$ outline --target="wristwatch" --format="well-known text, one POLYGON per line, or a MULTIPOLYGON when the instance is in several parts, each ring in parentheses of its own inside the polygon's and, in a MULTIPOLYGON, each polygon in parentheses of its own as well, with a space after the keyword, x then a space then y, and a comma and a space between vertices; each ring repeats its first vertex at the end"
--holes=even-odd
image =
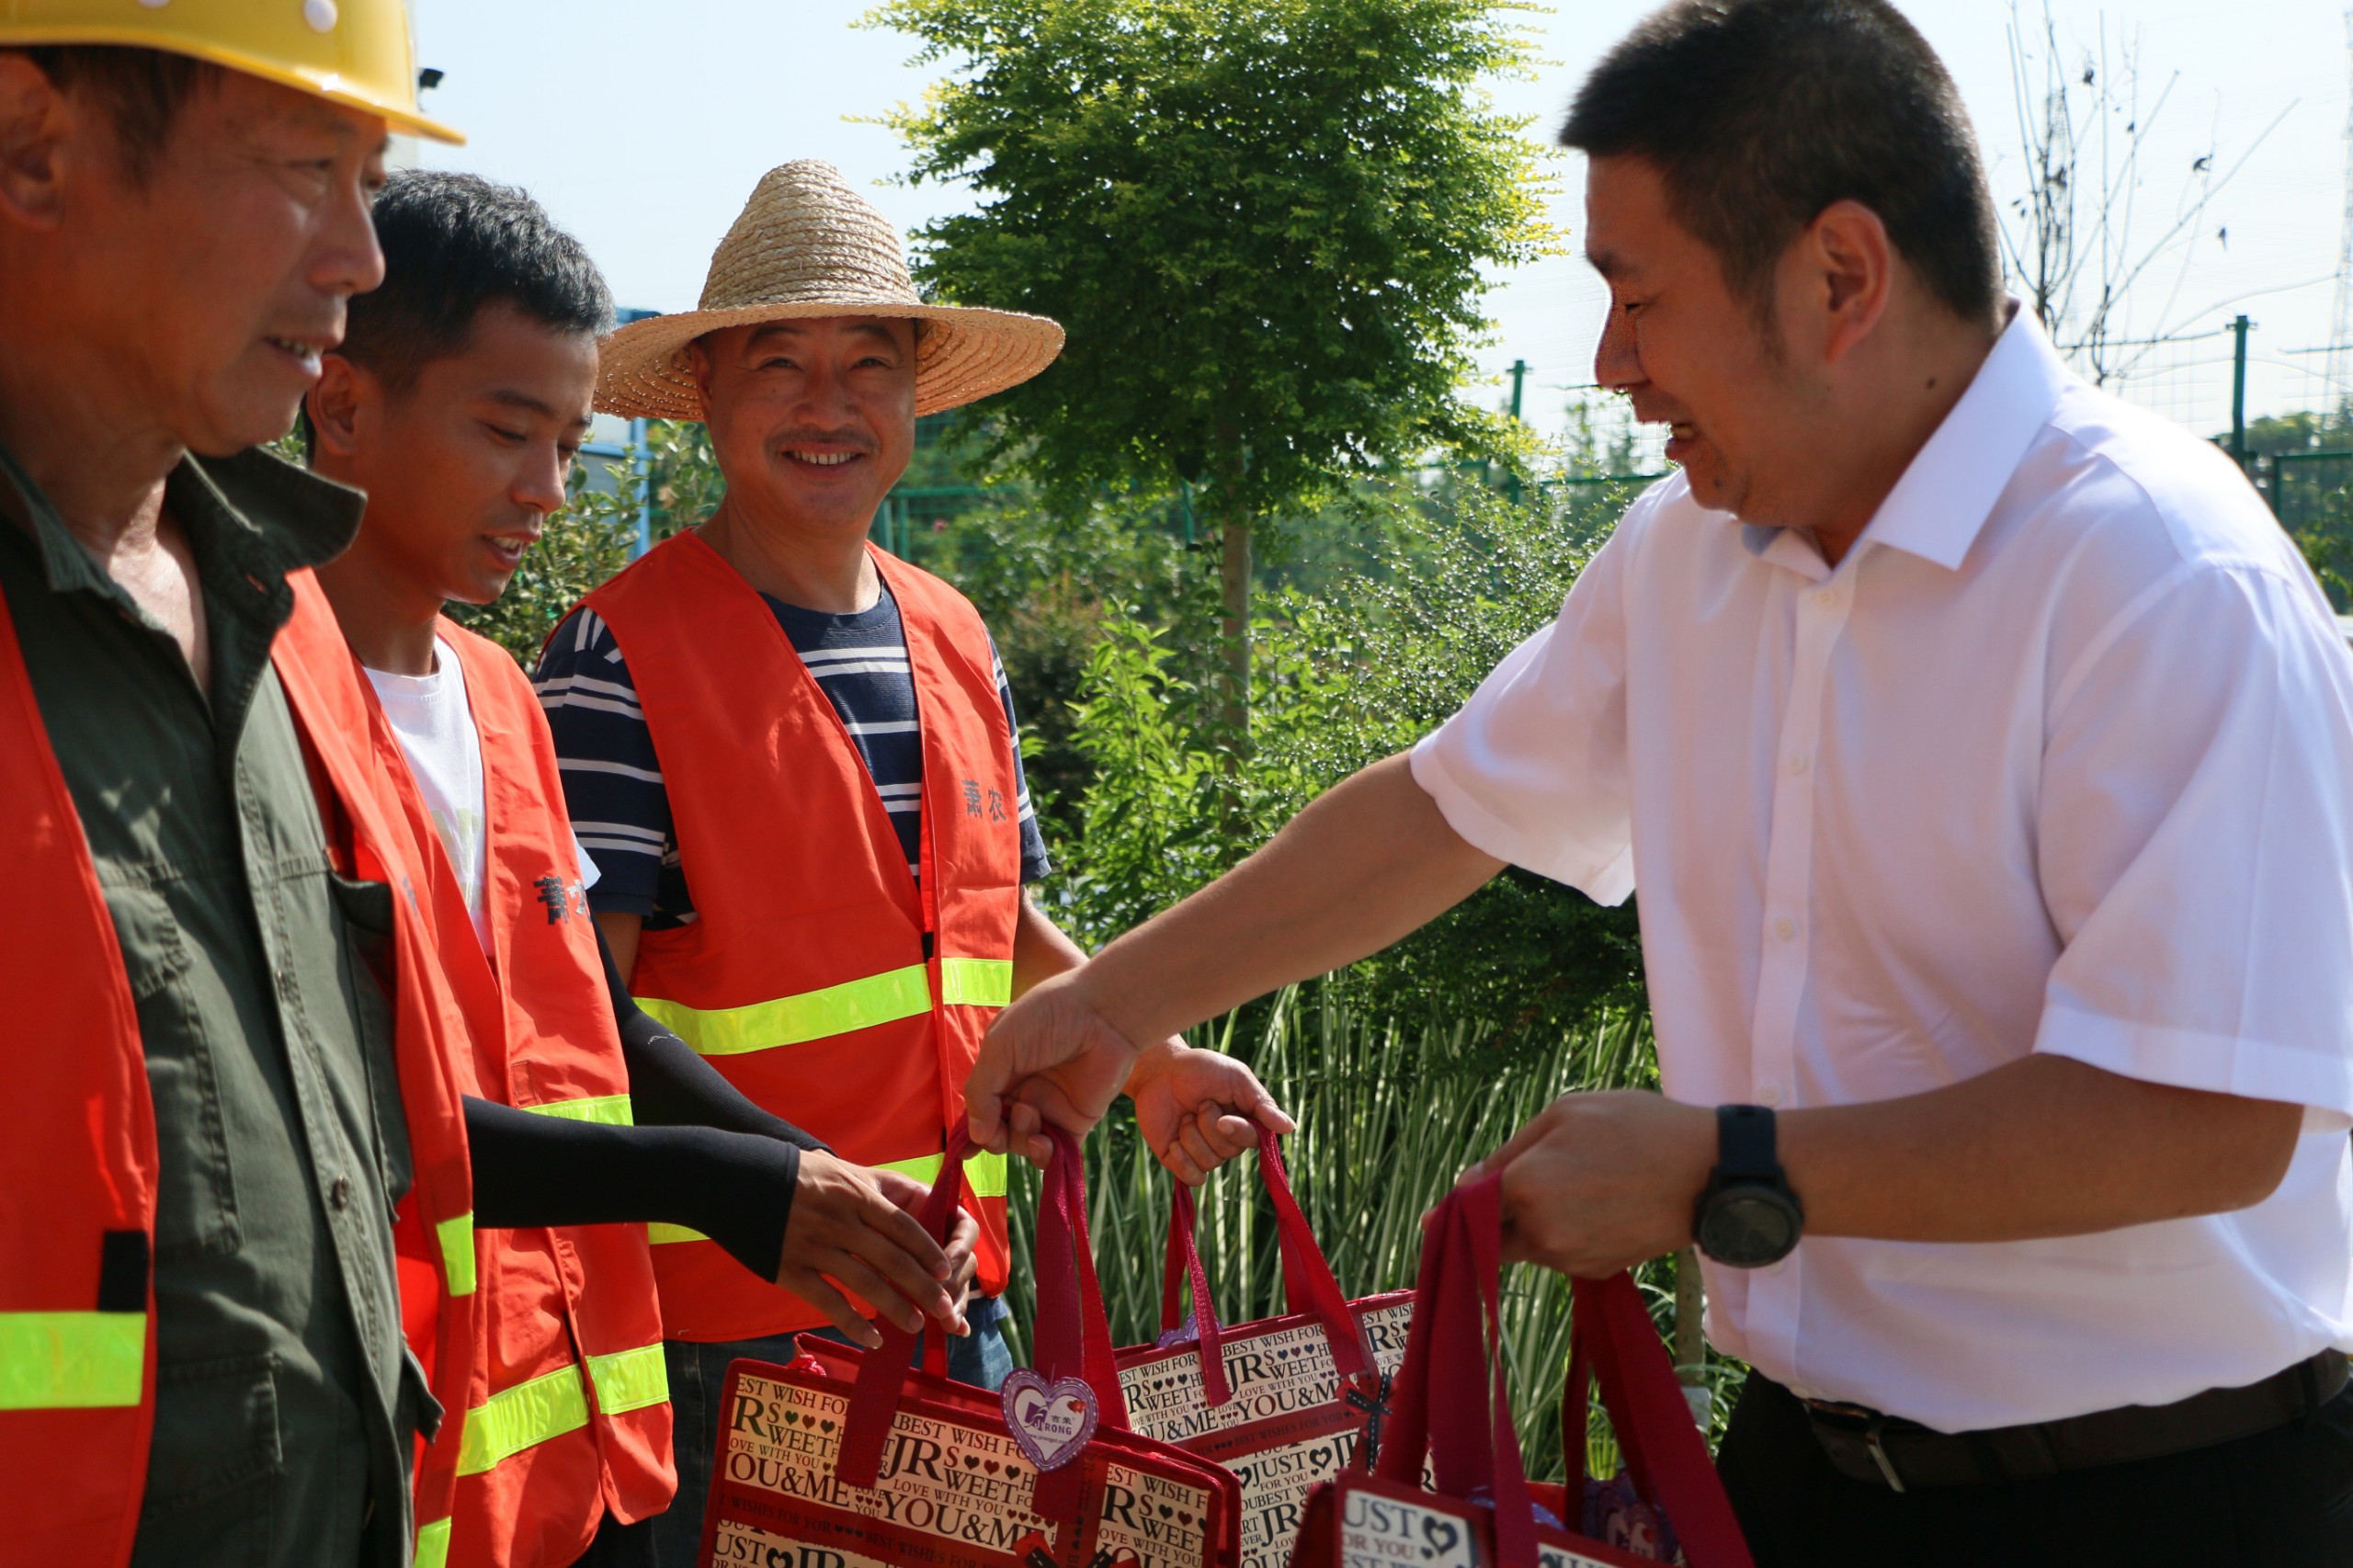
POLYGON ((1803 1229, 1803 1210, 1789 1185, 1777 1155, 1774 1112, 1756 1105, 1725 1105, 1718 1108, 1719 1161, 1696 1205, 1693 1232, 1698 1250, 1715 1262, 1736 1267, 1755 1268, 1779 1262, 1795 1248, 1803 1229))

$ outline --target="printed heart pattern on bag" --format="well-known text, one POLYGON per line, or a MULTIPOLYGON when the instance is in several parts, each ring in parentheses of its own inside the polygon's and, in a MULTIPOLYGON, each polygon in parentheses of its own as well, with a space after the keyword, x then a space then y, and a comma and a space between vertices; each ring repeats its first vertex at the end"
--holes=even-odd
POLYGON ((1030 1369, 1016 1369, 1001 1388, 1001 1405, 1007 1427, 1016 1443, 1040 1472, 1057 1470, 1077 1456, 1094 1436, 1099 1421, 1099 1409, 1093 1390, 1081 1379, 1066 1378, 1051 1383, 1030 1369))

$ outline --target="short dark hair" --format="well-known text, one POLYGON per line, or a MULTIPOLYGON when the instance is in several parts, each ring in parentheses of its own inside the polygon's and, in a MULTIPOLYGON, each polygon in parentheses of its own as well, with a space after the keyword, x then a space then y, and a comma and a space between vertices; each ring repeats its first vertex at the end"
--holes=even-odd
POLYGON ((180 110, 198 91, 217 85, 222 68, 189 56, 142 47, 103 45, 43 45, 26 48, 22 52, 63 92, 86 95, 107 108, 126 173, 135 186, 148 180, 180 110))
POLYGON ((375 290, 351 299, 341 354, 368 369, 394 392, 407 391, 426 364, 464 353, 480 312, 498 302, 509 303, 529 319, 562 332, 600 335, 613 324, 613 303, 607 285, 579 241, 559 228, 528 193, 468 174, 415 169, 393 174, 373 204, 374 227, 386 261, 385 282, 375 290))
POLYGON ((1895 248, 1941 302, 1964 320, 1993 322, 2003 296, 1996 218, 1973 134, 1949 73, 1912 24, 1888 0, 1674 0, 1648 17, 1606 55, 1582 85, 1558 140, 1594 157, 1636 155, 1659 168, 1680 222, 1718 255, 1729 286, 1763 310, 1769 309, 1771 270, 1790 242, 1832 203, 1852 199, 1881 218, 1895 248))

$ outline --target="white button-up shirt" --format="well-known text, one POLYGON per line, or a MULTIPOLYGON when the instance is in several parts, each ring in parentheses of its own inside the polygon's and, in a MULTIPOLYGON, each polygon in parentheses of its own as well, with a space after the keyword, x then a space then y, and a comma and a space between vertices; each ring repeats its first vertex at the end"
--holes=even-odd
POLYGON ((2209 445, 2077 381, 2024 311, 1836 571, 1801 533, 1756 528, 1698 506, 1679 475, 1652 487, 1584 571, 1555 622, 1523 643, 1413 756, 1414 774, 1459 834, 1485 851, 1615 903, 1641 886, 1641 924, 1665 1092, 1690 1104, 1852 1105, 1939 1088, 2040 1051, 2149 1081, 2305 1106, 2304 1135, 2279 1189, 2251 1210, 2072 1238, 1962 1245, 1809 1236, 1785 1263, 1754 1273, 1707 1266, 1712 1340, 1804 1395, 1859 1403, 1952 1431, 2043 1420, 2255 1381, 2353 1334, 2353 674, 2328 606, 2290 543, 2229 460, 2209 445))

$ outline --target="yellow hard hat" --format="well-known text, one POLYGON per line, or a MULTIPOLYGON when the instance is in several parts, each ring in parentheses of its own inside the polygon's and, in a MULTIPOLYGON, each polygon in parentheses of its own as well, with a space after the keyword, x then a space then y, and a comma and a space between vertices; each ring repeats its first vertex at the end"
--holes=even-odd
POLYGON ((382 117, 394 127, 448 142, 463 142, 463 135, 422 115, 417 105, 414 54, 403 0, 0 0, 0 48, 77 44, 137 46, 194 57, 382 117))

